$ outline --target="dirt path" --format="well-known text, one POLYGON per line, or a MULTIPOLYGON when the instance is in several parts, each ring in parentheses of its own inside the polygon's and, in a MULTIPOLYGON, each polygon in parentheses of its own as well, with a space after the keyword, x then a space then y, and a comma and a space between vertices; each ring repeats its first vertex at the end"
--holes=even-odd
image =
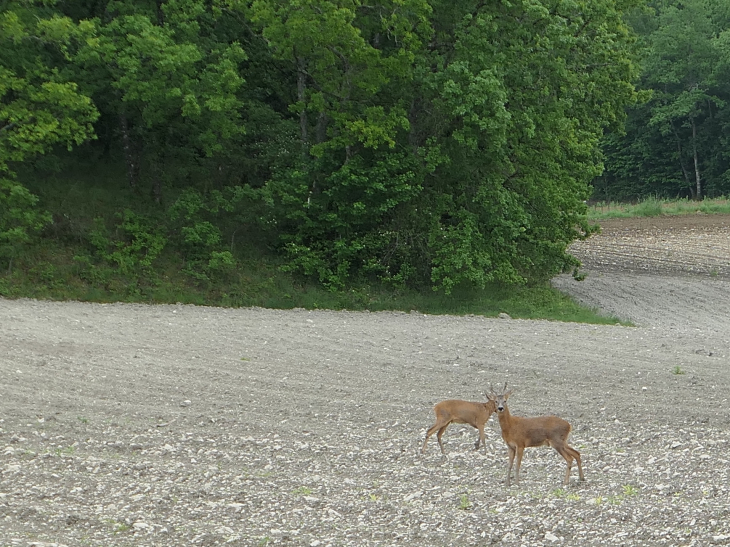
POLYGON ((662 272, 661 277, 590 264, 582 284, 562 276, 554 282, 585 301, 636 322, 640 327, 599 326, 533 321, 405 314, 64 303, 0 300, 0 546, 85 545, 293 545, 297 546, 386 545, 444 546, 449 545, 725 545, 730 543, 730 372, 729 281, 720 273, 662 272), (582 452, 587 482, 561 486, 565 464, 552 449, 527 449, 520 486, 504 487, 506 452, 495 419, 488 424, 486 454, 472 451, 477 432, 465 426, 451 426, 444 437, 448 458, 442 460, 434 438, 424 457, 419 452, 435 401, 451 397, 482 400, 484 389, 506 383, 515 389, 510 408, 515 415, 558 414, 573 423, 572 445, 582 452))

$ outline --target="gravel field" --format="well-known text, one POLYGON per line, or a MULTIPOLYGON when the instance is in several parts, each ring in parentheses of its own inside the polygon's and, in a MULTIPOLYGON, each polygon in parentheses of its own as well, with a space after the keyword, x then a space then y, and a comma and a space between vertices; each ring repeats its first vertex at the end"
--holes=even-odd
POLYGON ((630 327, 398 313, 210 308, 189 306, 104 305, 0 299, 0 546, 78 546, 282 545, 319 547, 352 545, 485 546, 730 545, 730 312, 730 238, 728 217, 694 217, 680 221, 610 221, 601 234, 572 248, 585 264, 586 280, 579 283, 563 275, 554 284, 587 304, 636 323, 630 327), (443 436, 447 457, 443 459, 433 436, 424 455, 419 452, 436 402, 453 397, 481 402, 491 383, 500 388, 507 382, 514 392, 509 401, 513 415, 557 414, 574 425, 569 444, 581 452, 586 481, 579 483, 576 468, 567 487, 562 484, 566 462, 551 448, 527 448, 519 485, 505 486, 507 453, 495 415, 487 424, 486 450, 474 451, 476 429, 453 424, 443 436))

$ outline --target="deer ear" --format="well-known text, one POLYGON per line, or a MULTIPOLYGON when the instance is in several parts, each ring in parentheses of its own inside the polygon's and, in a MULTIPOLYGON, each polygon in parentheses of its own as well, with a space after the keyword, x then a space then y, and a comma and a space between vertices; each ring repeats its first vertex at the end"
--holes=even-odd
POLYGON ((507 400, 512 393, 512 390, 510 390, 503 394, 505 400, 507 400))

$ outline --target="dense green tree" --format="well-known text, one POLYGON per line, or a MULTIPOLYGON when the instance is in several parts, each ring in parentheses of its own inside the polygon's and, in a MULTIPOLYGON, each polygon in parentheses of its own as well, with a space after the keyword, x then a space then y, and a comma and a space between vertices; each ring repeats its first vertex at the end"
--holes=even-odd
MULTIPOLYGON (((185 256, 186 271, 202 280, 234 266, 233 243, 244 230, 251 239, 268 242, 285 257, 288 269, 317 277, 322 283, 338 289, 351 280, 376 278, 398 285, 428 286, 448 292, 459 284, 514 283, 544 279, 575 263, 565 250, 570 242, 591 233, 584 208, 590 181, 603 169, 597 143, 607 127, 621 126, 625 106, 635 100, 632 37, 622 17, 635 0, 522 0, 506 2, 423 0, 213 0, 114 0, 47 5, 45 18, 58 34, 62 22, 69 30, 54 58, 42 64, 90 110, 102 113, 96 125, 101 161, 125 163, 131 193, 148 187, 164 227, 125 209, 113 235, 99 225, 92 242, 97 257, 131 267, 151 267, 142 258, 169 245, 185 256)), ((85 129, 72 135, 80 142, 91 136, 90 120, 78 106, 61 104, 61 119, 85 129)))
POLYGON ((684 178, 696 198, 701 198, 703 194, 700 160, 700 135, 702 122, 707 120, 711 126, 712 111, 724 102, 713 92, 717 85, 714 75, 714 69, 718 62, 718 53, 713 40, 715 32, 706 0, 692 0, 679 6, 670 6, 663 10, 659 17, 659 27, 650 37, 650 44, 645 65, 645 81, 654 91, 650 124, 659 126, 663 134, 672 136, 675 141, 680 164, 684 178), (684 162, 687 157, 691 158, 691 162, 684 162))
POLYGON ((480 284, 494 280, 516 282, 528 277, 550 276, 571 263, 564 249, 571 240, 589 233, 582 202, 587 196, 586 183, 602 169, 596 145, 605 126, 621 121, 623 108, 634 97, 631 82, 636 73, 628 49, 631 39, 614 2, 519 2, 486 7, 478 3, 462 5, 458 17, 444 6, 454 23, 435 27, 444 44, 431 54, 431 70, 425 72, 426 87, 437 91, 433 101, 446 124, 437 142, 449 162, 438 167, 432 178, 432 201, 445 208, 433 217, 430 238, 434 256, 433 280, 444 286, 467 279, 480 284))
POLYGON ((306 1, 285 3, 260 0, 252 3, 249 13, 253 20, 259 23, 275 57, 288 62, 296 87, 295 101, 288 107, 298 116, 300 160, 297 166, 279 171, 262 191, 281 230, 281 242, 290 259, 290 267, 318 276, 326 284, 339 287, 355 270, 382 275, 400 282, 404 281, 413 265, 410 260, 400 260, 401 251, 394 247, 404 235, 389 225, 402 217, 404 208, 420 190, 419 164, 410 149, 402 149, 399 142, 407 139, 409 91, 412 87, 414 59, 422 46, 420 34, 429 30, 425 20, 431 9, 424 0, 401 2, 386 1, 363 4, 359 2, 306 1))
POLYGON ((232 153, 230 145, 246 131, 241 115, 242 100, 238 93, 244 82, 239 65, 247 57, 239 43, 217 28, 220 11, 199 0, 173 0, 163 3, 128 1, 109 2, 102 17, 93 19, 94 34, 79 51, 74 60, 83 71, 78 75, 108 118, 118 123, 118 132, 127 167, 130 186, 136 189, 141 174, 150 184, 155 200, 161 201, 163 186, 192 179, 217 178, 217 171, 232 153))
POLYGON ((60 16, 51 9, 52 2, 13 2, 1 1, 0 6, 0 259, 7 259, 10 268, 14 257, 49 220, 48 214, 35 208, 38 199, 15 179, 14 167, 50 150, 56 143, 64 143, 69 148, 93 137, 93 123, 98 115, 92 101, 80 92, 75 82, 69 80, 63 69, 65 63, 69 61, 69 49, 73 43, 83 39, 90 30, 87 24, 76 25, 68 18, 60 16))
POLYGON ((616 2, 522 2, 497 4, 430 2, 336 2, 314 0, 290 3, 252 2, 252 14, 279 58, 286 59, 297 76, 297 102, 290 107, 299 115, 302 164, 279 174, 264 188, 292 266, 337 287, 355 272, 370 272, 397 283, 410 280, 449 290, 458 283, 517 282, 551 275, 573 263, 564 250, 569 242, 590 232, 583 216, 588 181, 602 170, 596 146, 605 126, 621 122, 624 105, 633 100, 632 78, 636 75, 629 49, 631 38, 616 2))
POLYGON ((90 29, 88 24, 77 25, 46 7, 49 3, 1 2, 0 7, 0 173, 8 173, 11 162, 21 162, 48 151, 55 144, 61 142, 70 146, 82 143, 93 135, 93 123, 98 115, 91 100, 79 92, 77 84, 69 80, 62 67, 69 59, 68 49, 71 43, 83 39, 90 29))

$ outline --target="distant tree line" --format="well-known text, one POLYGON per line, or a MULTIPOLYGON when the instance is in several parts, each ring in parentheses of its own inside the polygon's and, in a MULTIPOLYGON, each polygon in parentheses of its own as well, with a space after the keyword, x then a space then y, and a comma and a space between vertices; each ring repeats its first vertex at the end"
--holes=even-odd
POLYGON ((643 68, 637 88, 644 99, 629 109, 624 132, 611 132, 604 142, 606 171, 595 183, 594 198, 600 200, 634 200, 649 196, 697 199, 730 195, 730 3, 725 0, 663 0, 649 2, 645 8, 632 11, 628 20, 638 36, 643 68))

